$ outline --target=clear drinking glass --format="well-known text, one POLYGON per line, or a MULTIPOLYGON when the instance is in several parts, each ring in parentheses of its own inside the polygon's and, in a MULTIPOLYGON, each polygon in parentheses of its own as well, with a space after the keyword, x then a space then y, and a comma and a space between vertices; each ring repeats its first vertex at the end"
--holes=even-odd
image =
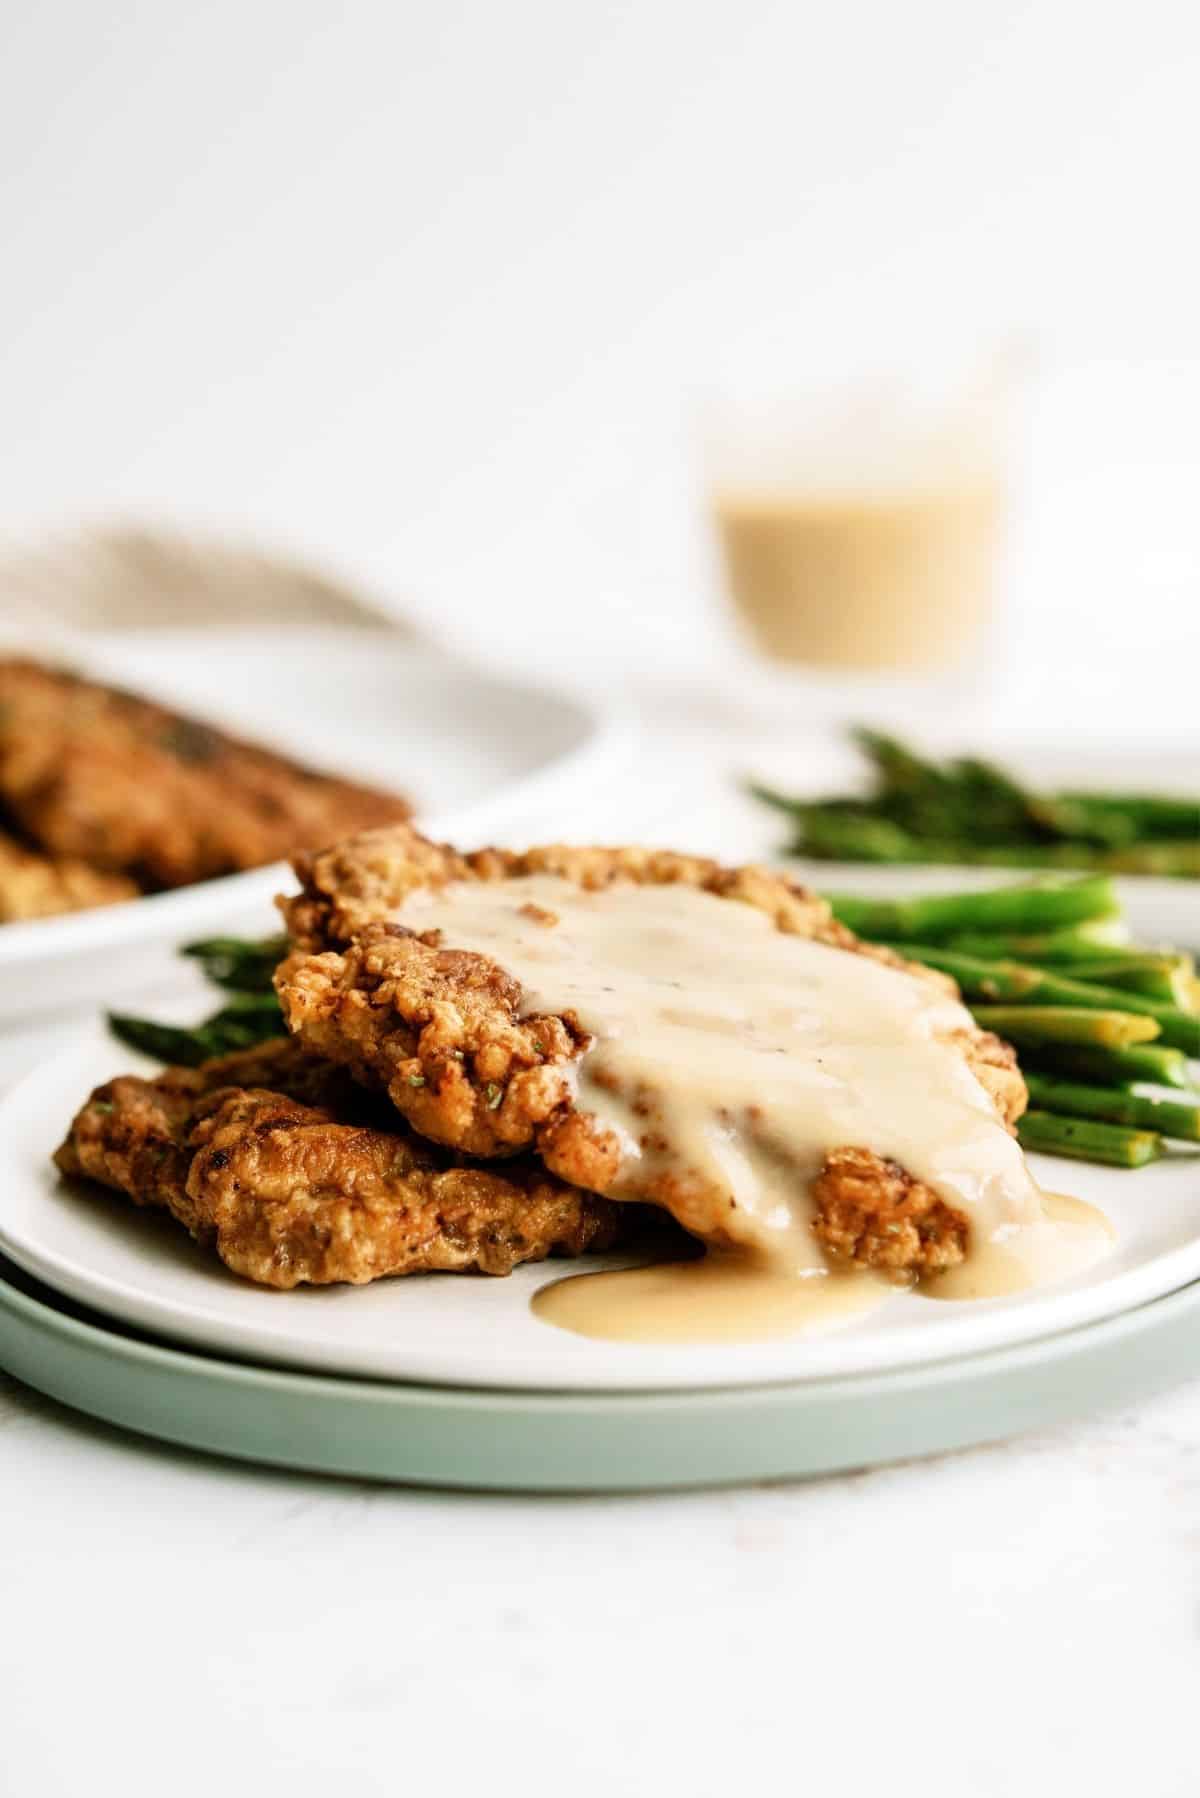
POLYGON ((1005 526, 1008 371, 999 357, 990 365, 961 374, 916 364, 907 370, 729 389, 710 408, 707 448, 709 489, 729 597, 759 651, 778 662, 823 670, 932 671, 962 666, 982 645, 995 608, 1005 526))

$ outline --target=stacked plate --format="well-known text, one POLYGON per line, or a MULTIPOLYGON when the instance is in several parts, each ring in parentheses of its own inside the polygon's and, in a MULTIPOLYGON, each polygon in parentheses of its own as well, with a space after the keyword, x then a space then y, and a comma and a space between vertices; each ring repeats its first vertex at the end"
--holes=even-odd
POLYGON ((534 1316, 529 1301, 543 1283, 563 1276, 562 1263, 523 1268, 502 1280, 423 1276, 359 1287, 267 1291, 237 1280, 164 1217, 134 1210, 111 1195, 59 1183, 48 1160, 81 1096, 121 1066, 138 1067, 97 1033, 24 1079, 0 1106, 0 1364, 31 1385, 123 1426, 225 1454, 360 1476, 506 1488, 641 1487, 808 1474, 964 1445, 1127 1399, 1200 1367, 1200 1159, 1181 1153, 1137 1174, 1033 1158, 1041 1182, 1099 1204, 1116 1227, 1118 1242, 1111 1259, 1055 1290, 961 1305, 900 1291, 880 1310, 832 1335, 753 1344, 685 1347, 601 1342, 568 1334, 534 1316))

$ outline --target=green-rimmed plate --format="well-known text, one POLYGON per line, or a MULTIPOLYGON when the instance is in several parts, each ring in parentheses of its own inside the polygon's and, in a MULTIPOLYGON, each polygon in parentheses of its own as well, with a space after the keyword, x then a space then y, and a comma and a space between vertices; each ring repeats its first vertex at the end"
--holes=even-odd
POLYGON ((1200 1282, 1111 1319, 1016 1347, 892 1373, 735 1390, 619 1394, 511 1392, 315 1376, 186 1352, 128 1332, 73 1306, 0 1260, 0 1364, 19 1379, 76 1409, 150 1437, 240 1459, 332 1474, 429 1485, 526 1490, 647 1489, 814 1475, 969 1446, 1140 1397, 1200 1370, 1200 1282))

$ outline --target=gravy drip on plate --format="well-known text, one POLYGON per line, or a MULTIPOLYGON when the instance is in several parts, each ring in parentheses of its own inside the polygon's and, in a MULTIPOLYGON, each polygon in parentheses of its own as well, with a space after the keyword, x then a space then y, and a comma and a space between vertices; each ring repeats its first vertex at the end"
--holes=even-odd
MULTIPOLYGON (((972 1027, 966 1009, 935 985, 862 956, 781 932, 752 906, 684 886, 623 884, 589 892, 558 876, 532 875, 496 883, 464 882, 411 894, 398 916, 413 931, 439 930, 442 946, 486 953, 522 983, 524 1014, 573 1013, 593 1041, 570 1071, 576 1105, 618 1136, 623 1156, 611 1198, 641 1198, 652 1183, 670 1181, 673 1211, 695 1233, 744 1259, 743 1273, 728 1280, 747 1292, 747 1318, 768 1277, 796 1282, 797 1314, 817 1310, 816 1285, 880 1284, 863 1276, 832 1275, 812 1231, 810 1185, 830 1150, 860 1146, 896 1162, 965 1214, 970 1223, 969 1267, 987 1246, 1021 1238, 1028 1285, 1043 1279, 1039 1246, 1046 1229, 1040 1193, 989 1096, 947 1034, 972 1027)), ((723 1301, 698 1296, 730 1282, 686 1263, 679 1276, 706 1309, 722 1310, 723 1301)), ((1078 1236, 1095 1257, 1096 1231, 1080 1226, 1078 1236)), ((1060 1277, 1062 1256, 1055 1252, 1050 1277, 1060 1277)))
POLYGON ((1071 1195, 1042 1191, 1043 1218, 1035 1230, 1004 1233, 982 1241, 966 1259, 922 1286, 922 1295, 940 1300, 966 1300, 1003 1297, 1068 1276, 1104 1256, 1115 1240, 1115 1232, 1102 1211, 1071 1195))
POLYGON ((668 1344, 759 1341, 832 1330, 882 1305, 897 1288, 866 1272, 814 1272, 804 1275, 778 1269, 752 1253, 708 1253, 700 1259, 560 1278, 538 1289, 531 1302, 534 1313, 545 1321, 581 1335, 610 1340, 668 1344))

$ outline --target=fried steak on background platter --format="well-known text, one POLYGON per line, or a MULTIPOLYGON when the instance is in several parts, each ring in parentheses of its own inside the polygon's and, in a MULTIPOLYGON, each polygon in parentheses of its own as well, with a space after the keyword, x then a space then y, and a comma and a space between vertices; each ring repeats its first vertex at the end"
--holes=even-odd
MULTIPOLYGON (((172 888, 270 863, 334 835, 406 818, 412 809, 405 799, 313 770, 144 698, 27 659, 0 656, 0 818, 31 852, 92 870, 98 885, 63 889, 58 910, 80 909, 144 891, 172 888)), ((0 891, 15 884, 0 861, 0 891)))

